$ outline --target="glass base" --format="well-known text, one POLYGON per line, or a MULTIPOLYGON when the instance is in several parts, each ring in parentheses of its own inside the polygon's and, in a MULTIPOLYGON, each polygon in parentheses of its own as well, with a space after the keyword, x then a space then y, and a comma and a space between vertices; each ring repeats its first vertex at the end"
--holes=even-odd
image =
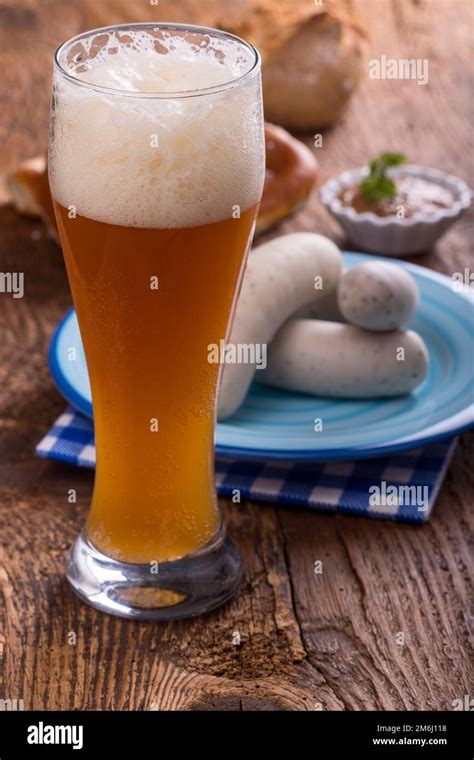
POLYGON ((240 554, 234 543, 221 528, 212 541, 193 554, 175 561, 161 563, 155 568, 150 564, 130 564, 111 559, 93 546, 84 533, 79 536, 70 552, 66 572, 69 583, 80 598, 97 609, 110 614, 136 620, 163 621, 192 617, 209 611, 229 600, 237 590, 242 576, 242 562, 240 554))

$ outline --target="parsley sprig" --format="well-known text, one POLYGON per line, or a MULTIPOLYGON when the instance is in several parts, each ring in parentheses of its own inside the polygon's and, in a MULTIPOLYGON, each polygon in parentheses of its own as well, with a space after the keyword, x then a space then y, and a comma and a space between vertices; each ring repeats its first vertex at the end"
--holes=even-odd
POLYGON ((372 202, 393 198, 396 192, 396 188, 395 184, 391 178, 387 176, 387 169, 402 164, 407 160, 403 154, 386 152, 371 161, 369 175, 360 183, 360 189, 363 196, 367 201, 372 202))

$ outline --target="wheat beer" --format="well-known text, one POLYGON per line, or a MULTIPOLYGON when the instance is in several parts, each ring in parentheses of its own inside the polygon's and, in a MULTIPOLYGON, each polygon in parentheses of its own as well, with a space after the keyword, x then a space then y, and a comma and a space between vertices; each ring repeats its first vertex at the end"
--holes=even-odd
POLYGON ((117 562, 140 565, 170 563, 200 552, 218 534, 220 521, 215 492, 213 444, 219 365, 208 361, 208 347, 226 337, 261 194, 264 170, 260 78, 253 49, 231 36, 190 27, 133 25, 86 34, 59 49, 53 87, 53 106, 49 159, 50 182, 61 242, 86 357, 92 393, 96 450, 96 470, 93 497, 86 528, 87 541, 101 554, 117 562))

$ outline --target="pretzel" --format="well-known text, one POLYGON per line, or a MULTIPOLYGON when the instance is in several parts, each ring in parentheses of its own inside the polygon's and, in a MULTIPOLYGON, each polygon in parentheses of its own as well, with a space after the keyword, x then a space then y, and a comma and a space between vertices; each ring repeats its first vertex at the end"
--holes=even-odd
POLYGON ((258 214, 256 230, 258 234, 274 225, 296 210, 309 196, 316 180, 318 164, 314 155, 302 142, 294 138, 285 129, 266 122, 265 127, 266 157, 266 174, 263 194, 258 214))
POLYGON ((47 159, 43 156, 38 156, 20 163, 19 167, 7 176, 7 185, 12 203, 20 214, 34 218, 41 218, 53 239, 58 240, 58 234, 49 185, 47 170, 47 159))

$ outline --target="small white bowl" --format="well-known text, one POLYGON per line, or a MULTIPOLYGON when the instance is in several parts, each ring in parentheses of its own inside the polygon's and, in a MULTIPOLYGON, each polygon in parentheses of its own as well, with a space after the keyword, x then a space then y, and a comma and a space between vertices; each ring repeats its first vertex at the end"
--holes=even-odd
POLYGON ((365 251, 400 257, 430 249, 436 241, 470 205, 471 193, 465 182, 458 178, 438 170, 416 165, 403 165, 389 172, 393 178, 399 173, 415 176, 436 183, 450 191, 454 197, 454 204, 449 208, 441 208, 431 215, 418 213, 409 218, 400 218, 396 216, 378 216, 372 212, 359 213, 352 207, 343 205, 338 198, 342 190, 360 183, 369 172, 368 167, 363 167, 350 171, 346 171, 324 184, 320 191, 322 201, 345 230, 347 236, 356 246, 365 251))

